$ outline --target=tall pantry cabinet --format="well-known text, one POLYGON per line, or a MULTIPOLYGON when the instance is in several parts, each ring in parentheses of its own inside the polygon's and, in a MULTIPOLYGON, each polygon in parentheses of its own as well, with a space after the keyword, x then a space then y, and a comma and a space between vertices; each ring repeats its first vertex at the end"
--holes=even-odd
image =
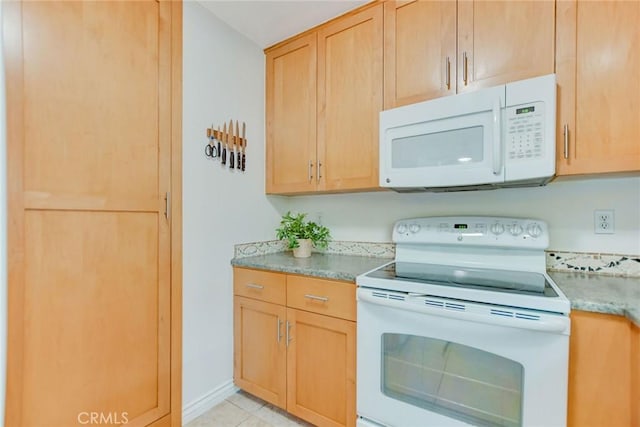
POLYGON ((178 1, 149 0, 133 2, 17 2, 2 2, 8 119, 8 332, 6 426, 72 426, 98 420, 105 423, 160 427, 181 424, 181 101, 182 4, 178 1))

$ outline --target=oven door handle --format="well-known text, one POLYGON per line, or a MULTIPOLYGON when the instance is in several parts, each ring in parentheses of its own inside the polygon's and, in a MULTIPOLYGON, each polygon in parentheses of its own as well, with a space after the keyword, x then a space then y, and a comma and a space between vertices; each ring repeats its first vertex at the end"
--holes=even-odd
POLYGON ((509 317, 498 315, 487 315, 468 312, 460 310, 432 307, 419 303, 417 300, 428 295, 424 295, 411 293, 402 300, 388 299, 374 296, 369 292, 360 290, 357 295, 358 302, 364 302, 392 308, 404 310, 467 321, 531 330, 556 333, 568 333, 569 329, 570 321, 568 317, 561 317, 558 319, 533 320, 509 317))

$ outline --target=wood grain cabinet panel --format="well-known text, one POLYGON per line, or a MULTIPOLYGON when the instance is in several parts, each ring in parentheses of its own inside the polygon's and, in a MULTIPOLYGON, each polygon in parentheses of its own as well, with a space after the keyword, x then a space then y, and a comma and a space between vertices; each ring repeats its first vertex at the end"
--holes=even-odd
POLYGON ((383 106, 383 10, 380 4, 333 22, 318 31, 318 156, 317 181, 320 190, 337 191, 373 189, 378 187, 379 114, 383 106))
POLYGON ((637 372, 637 364, 632 366, 632 347, 637 349, 637 343, 632 345, 631 325, 629 320, 621 316, 610 315, 578 311, 571 312, 572 326, 570 341, 568 416, 568 425, 577 427, 632 426, 632 410, 637 412, 637 400, 632 402, 632 372, 637 372))
MULTIPOLYGON (((271 273, 236 267, 234 271, 234 283, 268 283, 259 279, 272 275, 271 280, 286 283, 286 305, 275 304, 243 296, 236 291, 234 298, 234 380, 237 386, 320 427, 355 426, 356 413, 355 402, 356 325, 355 320, 355 284, 280 273, 271 273), (311 294, 317 299, 304 297, 311 294)), ((234 288, 244 293, 244 287, 234 288)))
POLYGON ((298 309, 340 318, 355 321, 356 317, 356 286, 352 283, 343 282, 324 279, 312 278, 300 276, 287 275, 287 305, 298 309))
POLYGON ((284 409, 286 405, 286 339, 284 335, 286 316, 286 308, 280 305, 263 302, 235 295, 234 302, 234 380, 237 386, 262 399, 284 409))
POLYGON ((290 341, 287 353, 287 410, 292 413, 318 426, 334 427, 355 425, 356 412, 355 403, 355 382, 356 326, 355 322, 343 320, 299 310, 287 308, 287 317, 290 327, 290 341))
POLYGON ((527 1, 444 1, 426 0, 404 1, 385 1, 384 31, 385 43, 385 109, 407 104, 552 73, 555 65, 555 3, 548 1, 543 2, 527 1))
POLYGON ((285 274, 257 270, 245 269, 234 269, 234 295, 243 296, 277 304, 285 305, 286 301, 286 278, 285 274))
POLYGON ((181 415, 181 216, 180 212, 181 164, 181 84, 182 4, 178 2, 139 1, 135 2, 42 2, 16 1, 3 3, 3 33, 7 83, 8 135, 8 284, 9 298, 6 419, 7 426, 68 426, 82 424, 81 413, 93 411, 114 422, 138 426, 172 422, 177 426, 181 415), (172 193, 172 215, 165 211, 165 194, 172 193))
POLYGON ((598 2, 574 0, 558 2, 557 67, 559 107, 557 141, 557 174, 562 175, 640 171, 640 36, 640 1, 617 1, 598 2), (566 135, 567 145, 563 143, 566 135))
POLYGON ((315 171, 316 163, 316 63, 316 33, 311 33, 266 53, 266 110, 267 120, 266 193, 285 193, 308 192, 316 189, 315 171))
POLYGON ((348 14, 305 34, 266 50, 266 97, 267 135, 266 190, 267 194, 292 194, 367 190, 378 188, 378 115, 382 108, 383 94, 383 65, 382 4, 375 4, 348 14))

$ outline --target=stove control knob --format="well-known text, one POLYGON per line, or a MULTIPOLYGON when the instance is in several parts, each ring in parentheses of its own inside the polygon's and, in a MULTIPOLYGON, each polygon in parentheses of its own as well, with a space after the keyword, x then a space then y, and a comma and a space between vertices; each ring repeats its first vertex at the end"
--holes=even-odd
POLYGON ((520 235, 523 232, 523 228, 518 224, 513 224, 510 228, 509 233, 510 231, 511 235, 516 236, 520 235))
POLYGON ((407 229, 407 226, 403 223, 402 223, 397 226, 397 232, 401 234, 402 234, 406 233, 407 229))
POLYGON ((532 224, 528 226, 527 230, 530 236, 534 238, 535 238, 539 237, 542 233, 542 228, 537 224, 532 224))
POLYGON ((411 224, 409 227, 409 231, 414 234, 420 231, 421 227, 419 224, 411 224))
POLYGON ((503 233, 504 231, 504 227, 503 225, 499 223, 496 223, 491 225, 490 230, 494 235, 499 235, 503 233))

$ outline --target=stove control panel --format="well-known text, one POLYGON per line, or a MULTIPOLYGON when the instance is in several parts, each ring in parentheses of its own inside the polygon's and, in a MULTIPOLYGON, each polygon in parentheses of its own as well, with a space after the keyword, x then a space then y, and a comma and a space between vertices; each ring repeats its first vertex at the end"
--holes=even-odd
POLYGON ((547 223, 541 220, 521 218, 474 216, 452 216, 450 217, 433 217, 405 219, 396 222, 393 231, 393 241, 398 244, 433 244, 486 246, 540 249, 547 249, 549 242, 549 237, 547 223))

